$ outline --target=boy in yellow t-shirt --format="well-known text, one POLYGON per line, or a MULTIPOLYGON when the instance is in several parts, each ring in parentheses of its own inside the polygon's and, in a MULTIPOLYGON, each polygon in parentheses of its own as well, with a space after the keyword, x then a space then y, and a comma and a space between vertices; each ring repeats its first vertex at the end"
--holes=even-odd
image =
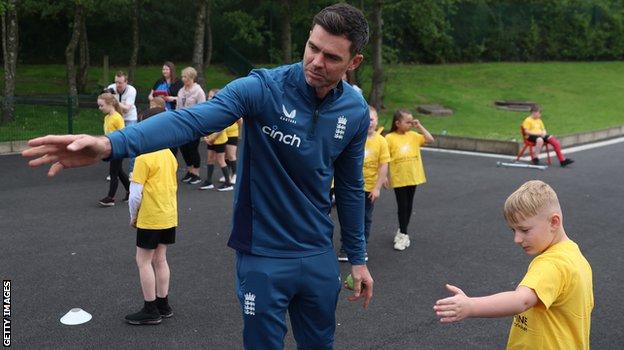
MULTIPOLYGON (((367 138, 365 146, 365 153, 363 169, 365 198, 365 239, 368 244, 373 213, 374 203, 380 195, 380 190, 386 180, 388 165, 390 160, 390 156, 387 143, 384 137, 379 134, 376 130, 378 119, 377 111, 374 107, 369 106, 370 121, 367 138)), ((338 261, 347 262, 348 258, 346 253, 341 247, 338 257, 338 261)), ((368 261, 368 255, 367 253, 364 260, 368 261)))
POLYGON ((525 118, 522 124, 522 128, 527 136, 528 141, 535 143, 534 152, 532 160, 532 163, 536 165, 540 163, 538 157, 541 149, 544 143, 552 145, 562 168, 574 162, 571 158, 567 158, 563 155, 559 141, 554 135, 548 135, 541 117, 541 110, 538 105, 531 106, 531 115, 525 118))
POLYGON ((522 247, 527 254, 536 256, 530 264, 526 274, 515 290, 482 297, 467 297, 461 289, 451 285, 445 286, 454 296, 438 300, 433 308, 442 323, 456 322, 468 317, 497 317, 514 316, 506 349, 589 349, 591 314, 594 304, 591 267, 581 252, 577 244, 568 238, 563 227, 563 217, 557 196, 553 189, 542 181, 534 180, 525 183, 505 200, 504 215, 514 234, 514 242, 522 247))
POLYGON ((141 155, 136 159, 130 187, 129 209, 130 213, 130 225, 137 228, 136 251, 136 258, 144 300, 144 306, 139 312, 125 316, 126 321, 131 324, 159 324, 163 318, 171 317, 173 313, 168 301, 168 295, 170 276, 170 271, 166 257, 167 245, 175 243, 176 228, 178 224, 177 201, 176 195, 177 189, 176 170, 178 166, 176 158, 169 149, 161 150, 141 155))
POLYGON ((411 217, 414 194, 417 186, 426 182, 425 174, 421 156, 420 147, 426 143, 435 142, 433 137, 418 119, 414 119, 409 110, 401 109, 395 112, 390 132, 385 137, 388 144, 391 160, 389 167, 389 182, 386 186, 391 186, 394 190, 397 203, 399 227, 394 238, 394 249, 401 251, 410 246, 410 240, 407 228, 411 217), (420 133, 411 130, 415 127, 420 133))

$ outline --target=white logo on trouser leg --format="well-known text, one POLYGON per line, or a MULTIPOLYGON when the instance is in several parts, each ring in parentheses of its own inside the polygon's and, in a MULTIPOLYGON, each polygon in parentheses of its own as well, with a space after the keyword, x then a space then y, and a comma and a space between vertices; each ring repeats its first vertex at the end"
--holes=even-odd
POLYGON ((249 292, 244 295, 244 314, 249 315, 255 315, 255 301, 256 295, 250 292, 249 292))

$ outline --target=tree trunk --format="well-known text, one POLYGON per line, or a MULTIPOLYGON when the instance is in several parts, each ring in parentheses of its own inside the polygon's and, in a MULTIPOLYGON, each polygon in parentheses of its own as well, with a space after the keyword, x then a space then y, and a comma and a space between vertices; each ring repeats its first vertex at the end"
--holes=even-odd
POLYGON ((17 0, 9 0, 5 5, 5 9, 1 16, 2 34, 2 45, 5 77, 4 78, 4 94, 0 124, 8 123, 14 120, 15 110, 14 98, 15 92, 16 67, 18 51, 18 31, 17 0))
POLYGON ((135 79, 136 68, 138 59, 139 43, 139 21, 138 23, 139 15, 139 0, 133 0, 132 19, 132 51, 130 59, 130 64, 128 76, 129 82, 134 83, 135 79))
POLYGON ((213 43, 211 23, 211 10, 212 2, 211 0, 207 0, 206 11, 206 26, 205 28, 206 32, 205 34, 206 38, 205 51, 203 67, 204 71, 210 66, 213 50, 213 43))
POLYGON ((85 93, 87 84, 88 76, 88 70, 90 63, 88 42, 86 26, 86 17, 87 16, 83 15, 80 25, 79 44, 79 69, 77 77, 77 89, 78 93, 85 93))
POLYGON ((196 21, 194 41, 194 48, 192 60, 192 65, 197 71, 197 83, 203 86, 204 82, 203 66, 204 62, 203 56, 204 52, 204 47, 205 25, 207 1, 205 0, 201 0, 198 7, 196 21))
POLYGON ((370 104, 380 111, 383 106, 384 75, 383 71, 382 63, 382 12, 383 0, 375 0, 373 5, 372 22, 372 31, 371 35, 372 47, 373 74, 372 79, 372 86, 369 98, 370 104))
POLYGON ((292 47, 291 32, 292 34, 291 25, 291 0, 281 0, 282 13, 281 18, 281 37, 282 59, 285 64, 291 63, 292 59, 292 47))
POLYGON ((66 65, 68 84, 68 93, 72 103, 71 107, 76 108, 78 107, 77 91, 75 59, 75 52, 79 42, 80 30, 80 24, 84 15, 84 6, 78 3, 75 8, 72 35, 65 51, 66 65))

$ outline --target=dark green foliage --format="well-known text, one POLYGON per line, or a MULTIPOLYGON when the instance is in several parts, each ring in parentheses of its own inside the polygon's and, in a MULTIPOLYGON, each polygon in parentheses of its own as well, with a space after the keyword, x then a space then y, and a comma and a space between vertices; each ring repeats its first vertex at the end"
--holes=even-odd
MULTIPOLYGON (((393 62, 435 63, 452 62, 500 61, 584 60, 616 60, 624 57, 624 3, 620 0, 386 0, 383 7, 384 28, 384 59, 393 62)), ((225 58, 222 54, 226 45, 230 45, 253 62, 280 63, 280 1, 224 0, 212 0, 212 22, 214 53, 213 62, 222 62, 225 58)), ((193 37, 196 2, 191 0, 167 1, 143 0, 141 4, 139 64, 158 64, 165 60, 177 62, 190 61, 193 49, 193 37)), ((53 2, 40 0, 23 0, 20 10, 20 63, 40 63, 63 62, 65 47, 70 37, 73 1, 67 0, 53 2)), ((105 2, 80 0, 87 5, 87 20, 92 62, 100 62, 103 55, 109 55, 111 64, 128 64, 131 47, 130 25, 131 5, 129 0, 110 0, 105 2)), ((334 1, 291 0, 293 58, 301 58, 313 15, 334 1)), ((348 1, 370 15, 372 0, 348 1)))

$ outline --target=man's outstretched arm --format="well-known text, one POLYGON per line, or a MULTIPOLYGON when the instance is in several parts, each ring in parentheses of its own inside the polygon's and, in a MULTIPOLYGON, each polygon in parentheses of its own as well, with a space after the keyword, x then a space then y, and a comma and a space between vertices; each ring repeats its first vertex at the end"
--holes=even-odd
POLYGON ((252 117, 256 106, 262 101, 263 93, 261 82, 255 77, 246 77, 228 84, 212 101, 181 111, 169 111, 132 126, 128 127, 105 136, 75 135, 51 135, 34 139, 29 141, 30 148, 22 152, 22 156, 36 158, 29 162, 29 166, 52 165, 47 175, 54 176, 63 169, 92 165, 103 159, 114 159, 137 156, 141 154, 183 144, 215 131, 221 130, 235 121, 243 115, 252 117))
POLYGON ((22 152, 23 157, 36 158, 29 161, 29 165, 34 167, 48 164, 52 164, 48 172, 48 176, 53 176, 65 168, 69 168, 86 166, 94 164, 101 160, 109 157, 111 153, 111 144, 109 139, 105 136, 95 136, 80 134, 82 135, 50 135, 33 139, 28 142, 29 148, 22 152))

